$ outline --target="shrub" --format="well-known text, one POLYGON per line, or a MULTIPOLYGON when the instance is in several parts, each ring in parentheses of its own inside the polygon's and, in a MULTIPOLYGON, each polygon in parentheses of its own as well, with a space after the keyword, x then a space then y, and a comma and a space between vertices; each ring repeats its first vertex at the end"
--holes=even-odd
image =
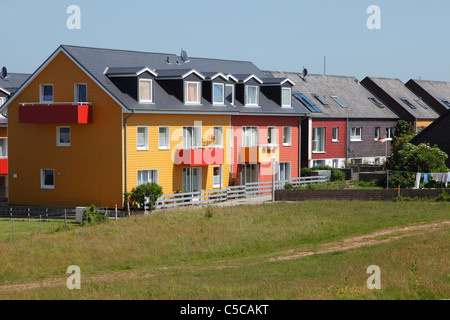
POLYGON ((396 173, 390 178, 389 185, 393 188, 397 188, 399 184, 401 188, 410 188, 414 187, 415 181, 415 175, 411 173, 396 173))
POLYGON ((331 170, 331 174, 330 181, 345 181, 346 176, 344 172, 338 169, 334 168, 332 169, 331 170))
POLYGON ((289 183, 286 183, 284 187, 284 189, 289 190, 293 190, 294 188, 293 184, 289 183))
POLYGON ((85 208, 83 211, 83 220, 82 225, 96 225, 102 223, 100 222, 108 221, 109 218, 104 214, 97 209, 93 204, 89 208, 85 208))
MULTIPOLYGON (((162 194, 162 187, 155 183, 147 183, 132 189, 131 193, 128 198, 131 203, 132 207, 135 209, 139 208, 143 210, 145 207, 146 198, 150 199, 148 205, 149 210, 154 210, 154 205, 156 201, 162 194)), ((127 196, 127 194, 124 195, 127 196)))
POLYGON ((441 195, 439 195, 436 199, 436 201, 441 201, 450 202, 450 194, 449 194, 445 191, 443 191, 441 195))
POLYGON ((311 176, 312 169, 307 167, 305 167, 301 169, 301 175, 302 177, 311 176))

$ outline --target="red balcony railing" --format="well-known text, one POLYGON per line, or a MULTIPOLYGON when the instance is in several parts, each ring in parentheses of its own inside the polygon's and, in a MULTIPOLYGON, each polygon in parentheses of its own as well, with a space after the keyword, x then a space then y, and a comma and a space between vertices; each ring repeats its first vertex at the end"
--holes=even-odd
POLYGON ((47 104, 37 103, 35 104, 23 104, 19 105, 19 123, 53 123, 76 124, 86 124, 92 122, 92 104, 64 103, 57 103, 47 104))
POLYGON ((179 149, 175 151, 175 158, 174 160, 176 165, 185 166, 199 166, 216 165, 220 165, 224 164, 224 152, 223 148, 203 148, 201 149, 179 149))

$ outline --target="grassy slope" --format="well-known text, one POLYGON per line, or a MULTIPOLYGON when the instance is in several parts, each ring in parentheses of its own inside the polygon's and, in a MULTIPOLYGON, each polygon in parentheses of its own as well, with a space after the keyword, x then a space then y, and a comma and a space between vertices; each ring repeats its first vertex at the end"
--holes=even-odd
POLYGON ((64 275, 67 266, 74 264, 80 266, 83 275, 99 272, 130 270, 137 273, 176 265, 176 272, 156 271, 156 277, 84 284, 81 291, 73 292, 63 287, 14 293, 0 294, 0 298, 101 298, 222 299, 273 299, 386 297, 380 292, 369 292, 365 289, 366 267, 376 263, 392 280, 383 292, 389 294, 387 298, 416 298, 422 289, 424 297, 448 297, 448 290, 449 240, 448 228, 444 231, 336 254, 327 254, 288 261, 260 264, 230 269, 198 271, 202 267, 217 264, 220 260, 248 257, 247 262, 273 252, 294 248, 313 249, 320 244, 339 240, 351 236, 361 235, 385 228, 418 222, 448 219, 450 215, 450 203, 384 202, 346 202, 323 201, 319 202, 265 204, 261 206, 242 206, 231 208, 214 208, 213 218, 205 217, 206 209, 198 210, 159 212, 150 216, 132 218, 95 227, 78 228, 69 232, 34 236, 30 239, 6 242, 0 247, 0 281, 16 281, 27 278, 41 278, 51 275, 64 275), (425 268, 421 274, 411 272, 407 266, 412 263, 414 255, 419 255, 419 264, 425 268))

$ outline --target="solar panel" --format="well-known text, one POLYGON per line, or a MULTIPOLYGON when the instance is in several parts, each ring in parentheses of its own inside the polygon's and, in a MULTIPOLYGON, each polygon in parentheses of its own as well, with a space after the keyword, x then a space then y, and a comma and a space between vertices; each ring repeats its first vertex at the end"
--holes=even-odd
POLYGON ((313 113, 322 113, 322 111, 313 103, 303 94, 299 93, 293 93, 294 97, 298 100, 313 113))

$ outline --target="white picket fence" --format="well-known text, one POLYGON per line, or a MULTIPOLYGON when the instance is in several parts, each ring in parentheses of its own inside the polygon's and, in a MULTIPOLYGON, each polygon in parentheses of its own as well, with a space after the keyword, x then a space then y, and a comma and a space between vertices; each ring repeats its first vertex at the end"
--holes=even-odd
MULTIPOLYGON (((230 186, 224 189, 216 190, 193 192, 187 192, 163 195, 156 201, 155 206, 156 209, 165 209, 182 206, 201 205, 223 202, 229 200, 254 196, 260 196, 270 194, 272 193, 272 181, 262 182, 248 183, 244 185, 236 186, 230 186)), ((288 182, 294 186, 303 186, 312 183, 324 184, 328 181, 326 176, 315 176, 311 177, 292 178, 289 180, 275 181, 275 189, 283 189, 288 182)))

